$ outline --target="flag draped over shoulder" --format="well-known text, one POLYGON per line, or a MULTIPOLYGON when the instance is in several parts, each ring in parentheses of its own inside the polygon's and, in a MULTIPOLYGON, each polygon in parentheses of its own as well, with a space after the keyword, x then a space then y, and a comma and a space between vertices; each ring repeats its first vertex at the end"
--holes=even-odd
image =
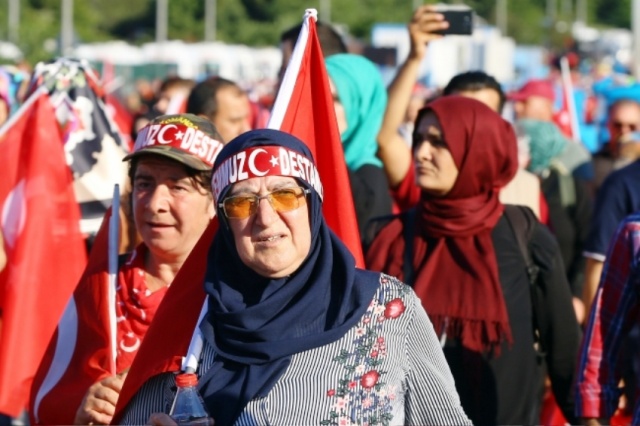
MULTIPOLYGON (((307 11, 302 31, 296 45, 282 85, 277 97, 268 127, 291 133, 308 143, 314 155, 324 187, 324 213, 328 223, 336 234, 345 242, 355 256, 358 267, 364 264, 359 234, 344 155, 337 125, 329 83, 311 12, 307 11)), ((180 370, 182 359, 187 353, 205 297, 203 285, 208 251, 219 222, 214 219, 190 254, 178 273, 158 310, 132 365, 119 397, 113 422, 120 421, 123 411, 133 396, 148 379, 162 372, 180 370)))
POLYGON ((268 127, 290 133, 307 143, 314 156, 324 188, 323 213, 329 226, 349 248, 356 259, 356 266, 364 267, 364 261, 349 178, 339 131, 336 120, 332 94, 321 48, 316 32, 314 10, 307 10, 302 28, 275 102, 268 127))
POLYGON ((79 228, 80 211, 74 195, 72 177, 65 160, 61 133, 48 94, 39 89, 30 98, 0 130, 0 168, 2 175, 0 182, 0 222, 8 263, 0 275, 0 306, 1 312, 0 345, 0 412, 17 417, 27 404, 30 386, 42 356, 86 263, 86 248, 79 228))
POLYGON ((206 296, 203 285, 206 269, 207 253, 218 227, 218 219, 214 218, 178 272, 157 311, 153 321, 147 332, 131 367, 120 394, 112 423, 117 424, 124 408, 142 385, 153 376, 166 371, 178 371, 181 367, 182 359, 187 353, 193 333, 196 328, 199 315, 206 296))

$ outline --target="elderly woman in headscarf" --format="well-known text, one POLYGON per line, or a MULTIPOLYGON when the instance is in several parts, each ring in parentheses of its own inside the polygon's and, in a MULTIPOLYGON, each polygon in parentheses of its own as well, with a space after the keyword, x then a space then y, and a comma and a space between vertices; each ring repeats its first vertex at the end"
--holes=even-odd
POLYGON ((572 142, 565 137, 554 123, 530 119, 518 120, 516 127, 519 134, 528 140, 531 160, 527 168, 541 179, 541 189, 548 204, 549 218, 549 225, 559 244, 565 269, 575 300, 577 314, 580 321, 584 318, 584 308, 581 302, 585 273, 586 258, 582 255, 588 235, 593 207, 593 200, 587 183, 573 176, 558 159, 572 142))
POLYGON ((413 138, 413 151, 417 183, 421 189, 421 200, 417 207, 390 222, 377 236, 367 252, 367 267, 393 275, 411 284, 421 300, 440 338, 465 410, 475 424, 537 424, 543 380, 539 354, 534 347, 535 342, 542 344, 547 352, 546 359, 556 397, 568 418, 573 420, 570 387, 578 341, 578 328, 571 307, 571 297, 554 238, 535 219, 529 208, 507 205, 508 210, 522 215, 524 221, 511 223, 498 196, 499 189, 513 177, 517 167, 516 139, 512 126, 484 104, 472 99, 449 95, 432 102, 418 113, 413 138), (535 318, 525 255, 519 247, 518 236, 525 232, 517 223, 529 225, 532 232, 527 246, 541 271, 545 290, 539 303, 545 315, 539 343, 533 332, 535 318))
MULTIPOLYGON (((204 336, 204 347, 199 358, 199 389, 209 413, 217 426, 240 424, 279 424, 288 425, 378 423, 393 424, 470 424, 461 406, 450 372, 428 318, 418 299, 409 287, 388 276, 355 268, 354 258, 343 243, 329 229, 322 215, 323 190, 321 180, 311 153, 304 143, 291 135, 275 130, 253 130, 239 136, 224 147, 214 164, 213 183, 215 203, 221 224, 209 252, 205 289, 209 297, 208 312, 201 326, 204 336)), ((170 406, 175 390, 175 374, 167 373, 149 380, 138 392, 126 409, 123 423, 171 424, 167 414, 151 414, 170 406)))
POLYGON ((344 150, 346 164, 348 169, 360 235, 364 237, 367 225, 371 218, 390 214, 392 210, 392 202, 388 187, 388 182, 380 160, 376 155, 377 149, 376 137, 379 132, 387 102, 387 95, 380 72, 372 62, 362 56, 351 54, 337 54, 329 56, 325 61, 334 98, 334 107, 344 150))

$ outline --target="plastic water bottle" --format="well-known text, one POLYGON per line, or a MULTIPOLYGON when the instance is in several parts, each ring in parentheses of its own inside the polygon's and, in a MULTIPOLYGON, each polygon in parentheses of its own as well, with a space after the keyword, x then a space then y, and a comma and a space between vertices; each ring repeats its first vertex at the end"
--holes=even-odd
POLYGON ((169 414, 172 419, 179 425, 208 426, 213 426, 214 422, 207 412, 205 408, 203 400, 197 390, 198 379, 196 374, 181 374, 176 377, 177 392, 169 414))

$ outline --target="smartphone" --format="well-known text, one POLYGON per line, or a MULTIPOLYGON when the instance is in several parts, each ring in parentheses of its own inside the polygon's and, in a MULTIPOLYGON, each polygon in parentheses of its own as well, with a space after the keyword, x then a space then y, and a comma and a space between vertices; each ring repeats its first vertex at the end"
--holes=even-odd
POLYGON ((445 20, 449 23, 449 27, 444 30, 436 32, 443 35, 471 35, 473 31, 473 10, 465 6, 460 6, 452 5, 450 6, 444 5, 439 6, 437 11, 443 15, 445 20))

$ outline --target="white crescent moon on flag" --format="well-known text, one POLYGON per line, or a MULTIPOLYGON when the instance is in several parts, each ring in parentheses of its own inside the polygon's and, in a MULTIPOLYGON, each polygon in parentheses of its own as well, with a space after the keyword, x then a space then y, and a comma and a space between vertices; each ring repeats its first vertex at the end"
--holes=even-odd
POLYGON ((5 200, 0 213, 0 225, 6 244, 13 249, 17 241, 24 228, 27 215, 27 205, 25 193, 26 189, 26 182, 22 178, 9 193, 5 200))
POLYGON ((119 345, 122 350, 126 352, 133 352, 137 350, 139 348, 141 343, 139 338, 136 337, 136 340, 134 344, 130 346, 128 346, 124 344, 124 340, 121 340, 119 345))
POLYGON ((248 165, 251 172, 253 174, 257 176, 265 176, 268 172, 268 170, 264 171, 261 171, 256 168, 255 163, 255 158, 258 153, 266 153, 267 151, 263 149, 259 148, 252 151, 249 157, 248 161, 248 165))
POLYGON ((163 127, 158 134, 157 139, 160 144, 169 144, 172 142, 165 139, 164 138, 164 133, 170 128, 177 128, 177 126, 173 124, 170 124, 163 127))

